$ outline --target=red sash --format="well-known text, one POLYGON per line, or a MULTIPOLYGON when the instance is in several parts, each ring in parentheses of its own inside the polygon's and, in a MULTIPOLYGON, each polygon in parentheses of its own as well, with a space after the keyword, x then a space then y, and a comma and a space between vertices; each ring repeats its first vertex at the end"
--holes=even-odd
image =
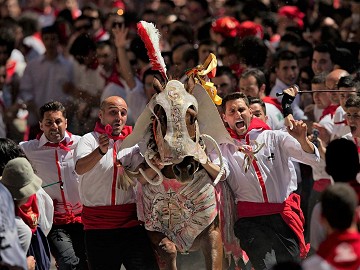
POLYGON ((263 102, 266 103, 274 105, 276 108, 280 110, 280 112, 284 111, 282 110, 282 106, 280 102, 279 102, 277 98, 275 98, 268 96, 266 96, 262 98, 263 102))
POLYGON ((280 214, 285 222, 295 234, 299 241, 300 254, 301 258, 305 258, 310 248, 310 244, 305 244, 304 233, 303 235, 304 230, 303 226, 305 220, 302 211, 300 207, 300 195, 293 193, 282 203, 267 203, 245 202, 237 202, 237 210, 239 218, 260 216, 276 214, 280 214))
POLYGON ((336 110, 337 109, 339 105, 329 105, 328 107, 324 109, 320 118, 319 118, 320 120, 324 118, 326 115, 330 114, 332 119, 334 115, 336 110))
POLYGON ((321 192, 325 190, 330 184, 331 186, 331 180, 329 179, 321 179, 314 181, 313 186, 313 190, 318 191, 316 192, 321 192))
POLYGON ((355 270, 359 269, 360 265, 360 234, 357 232, 344 231, 346 232, 335 232, 331 234, 320 244, 317 254, 338 270, 355 270))
POLYGON ((22 205, 19 207, 15 207, 15 214, 21 218, 30 228, 33 234, 36 231, 39 217, 39 212, 37 202, 36 194, 32 194, 34 195, 30 196, 26 203, 22 205))
POLYGON ((99 206, 91 207, 83 206, 82 217, 82 221, 84 225, 84 230, 108 229, 127 228, 138 226, 142 222, 137 219, 136 204, 132 202, 131 204, 127 204, 107 206, 99 206))
POLYGON ((254 117, 255 118, 252 118, 249 126, 245 134, 242 135, 238 135, 235 131, 228 127, 227 126, 227 131, 228 131, 231 137, 239 141, 240 141, 243 139, 245 139, 249 132, 254 129, 271 130, 271 129, 266 123, 259 119, 254 117))
POLYGON ((113 136, 112 133, 112 129, 111 125, 107 124, 106 126, 103 125, 98 121, 95 126, 94 131, 97 132, 101 134, 107 134, 109 138, 110 138, 114 140, 123 140, 132 132, 132 128, 131 126, 127 126, 125 125, 122 130, 120 135, 116 136, 113 136))

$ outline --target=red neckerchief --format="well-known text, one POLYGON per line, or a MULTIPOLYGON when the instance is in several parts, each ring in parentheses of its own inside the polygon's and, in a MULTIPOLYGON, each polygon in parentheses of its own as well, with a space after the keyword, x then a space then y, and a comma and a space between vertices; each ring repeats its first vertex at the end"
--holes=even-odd
POLYGON ((38 206, 37 203, 36 194, 31 195, 26 203, 19 207, 15 207, 15 214, 21 218, 30 228, 33 234, 36 231, 38 222, 39 214, 38 206))
POLYGON ((338 270, 355 270, 359 269, 360 263, 360 234, 357 232, 344 231, 342 232, 335 232, 331 234, 320 245, 317 254, 338 270))
POLYGON ((334 122, 335 125, 338 125, 343 124, 348 125, 348 124, 346 119, 343 120, 338 122, 334 122))
POLYGON ((120 135, 116 136, 113 136, 112 133, 112 129, 111 125, 107 124, 105 127, 98 121, 96 123, 94 131, 97 132, 101 134, 107 134, 109 138, 110 138, 116 141, 117 140, 123 140, 132 132, 132 128, 131 126, 127 126, 125 125, 122 130, 120 135))
POLYGON ((227 129, 231 137, 239 141, 241 141, 243 138, 244 140, 246 136, 251 130, 255 129, 270 130, 272 129, 266 124, 266 123, 259 119, 255 117, 253 117, 247 130, 245 134, 241 135, 238 135, 235 131, 230 128, 227 127, 227 129))
POLYGON ((111 82, 116 84, 122 87, 124 87, 123 83, 119 80, 120 74, 117 69, 115 63, 113 67, 112 73, 108 76, 106 76, 102 71, 100 75, 105 79, 106 83, 106 85, 111 82))
POLYGON ((16 61, 12 60, 8 60, 6 63, 6 83, 10 83, 12 78, 16 71, 16 65, 17 65, 16 61))
POLYGON ((277 98, 272 97, 268 96, 266 96, 262 98, 262 101, 265 103, 271 104, 273 105, 282 112, 283 110, 282 111, 282 106, 280 102, 279 102, 277 98))
POLYGON ((101 28, 99 32, 98 30, 98 33, 95 34, 94 38, 93 38, 95 42, 99 42, 102 37, 107 33, 104 28, 101 28))
MULTIPOLYGON (((73 144, 73 141, 70 140, 68 143, 65 137, 63 140, 57 143, 49 142, 48 141, 44 146, 54 147, 55 148, 59 147, 59 148, 64 150, 68 152, 72 149, 68 148, 73 144)), ((41 132, 37 134, 36 139, 39 140, 43 133, 44 132, 41 132)), ((66 131, 68 134, 71 139, 72 134, 70 132, 66 131)))
POLYGON ((329 105, 328 107, 324 109, 320 118, 320 120, 326 116, 326 115, 330 114, 332 119, 334 115, 336 110, 337 109, 339 105, 329 105))
POLYGON ((229 66, 230 68, 235 74, 237 78, 240 78, 241 74, 243 73, 244 69, 240 64, 236 63, 234 64, 233 64, 229 66))

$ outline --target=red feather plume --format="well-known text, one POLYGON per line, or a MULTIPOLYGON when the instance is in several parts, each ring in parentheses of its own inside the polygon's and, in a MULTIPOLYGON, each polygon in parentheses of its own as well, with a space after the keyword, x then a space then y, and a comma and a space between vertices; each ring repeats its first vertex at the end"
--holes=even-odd
POLYGON ((167 72, 166 66, 160 50, 160 34, 158 30, 154 24, 143 21, 139 21, 141 22, 137 23, 138 35, 140 36, 146 47, 150 62, 152 66, 152 70, 156 70, 160 72, 163 78, 167 80, 166 72, 167 72))

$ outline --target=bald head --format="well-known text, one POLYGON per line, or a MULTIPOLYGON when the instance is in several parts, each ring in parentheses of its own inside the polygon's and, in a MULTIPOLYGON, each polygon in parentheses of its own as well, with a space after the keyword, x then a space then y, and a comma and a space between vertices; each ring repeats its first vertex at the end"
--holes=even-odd
POLYGON ((112 135, 118 136, 121 132, 126 123, 128 110, 126 102, 121 97, 117 96, 110 96, 104 100, 101 104, 101 108, 99 112, 99 118, 101 122, 104 126, 111 125, 112 129, 112 135))
POLYGON ((346 70, 340 69, 335 69, 327 75, 326 80, 326 86, 329 90, 333 90, 337 89, 337 84, 341 77, 348 76, 349 74, 346 70))
POLYGON ((127 110, 127 105, 124 99, 118 96, 110 96, 101 102, 100 108, 101 110, 105 110, 106 108, 113 107, 118 107, 123 108, 127 110))
POLYGON ((338 88, 338 86, 337 85, 341 77, 347 76, 350 74, 345 70, 339 69, 335 69, 326 76, 325 87, 326 85, 327 90, 335 90, 335 91, 331 91, 328 93, 332 104, 335 105, 339 105, 340 103, 340 96, 338 92, 336 92, 336 91, 338 88))

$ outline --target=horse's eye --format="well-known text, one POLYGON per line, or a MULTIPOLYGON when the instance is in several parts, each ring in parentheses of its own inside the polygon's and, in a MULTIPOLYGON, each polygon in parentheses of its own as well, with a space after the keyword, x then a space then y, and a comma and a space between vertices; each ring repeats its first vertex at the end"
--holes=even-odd
POLYGON ((191 125, 195 124, 195 123, 197 119, 197 117, 195 116, 191 116, 190 119, 190 123, 191 125))

